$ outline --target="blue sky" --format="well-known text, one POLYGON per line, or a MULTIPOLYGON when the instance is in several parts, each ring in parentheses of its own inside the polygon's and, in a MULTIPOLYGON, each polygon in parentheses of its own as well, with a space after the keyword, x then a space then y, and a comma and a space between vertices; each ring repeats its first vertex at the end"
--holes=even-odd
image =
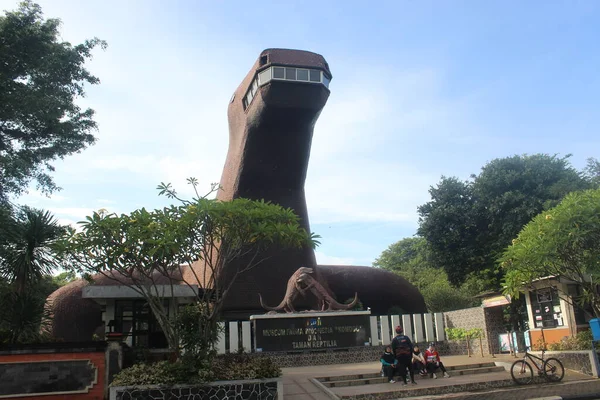
MULTIPOLYGON (((52 210, 63 222, 78 221, 98 208, 124 213, 140 207, 159 207, 168 201, 157 196, 156 184, 169 181, 185 193, 185 177, 196 176, 205 188, 219 180, 228 145, 226 111, 229 98, 262 49, 272 47, 304 49, 325 55, 333 74, 330 99, 316 125, 306 186, 311 229, 323 237, 316 256, 320 263, 369 265, 391 243, 414 234, 417 227, 417 206, 429 200, 428 189, 443 175, 467 178, 491 159, 525 153, 573 153, 573 166, 583 168, 586 157, 600 157, 600 43, 600 3, 595 1, 381 1, 372 3, 353 1, 110 1, 94 2, 39 0, 46 16, 63 19, 62 39, 76 43, 96 35, 110 43, 107 51, 97 51, 88 67, 103 83, 90 89, 82 104, 96 109, 99 126, 97 145, 56 164, 55 182, 64 189, 48 199, 32 191, 16 201, 52 210)), ((0 0, 0 9, 15 9, 17 2, 0 0)))

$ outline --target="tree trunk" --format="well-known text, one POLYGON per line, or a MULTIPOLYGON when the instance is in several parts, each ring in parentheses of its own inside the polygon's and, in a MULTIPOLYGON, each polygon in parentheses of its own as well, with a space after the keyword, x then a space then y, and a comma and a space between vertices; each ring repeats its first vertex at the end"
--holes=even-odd
MULTIPOLYGON (((165 310, 161 303, 160 305, 161 299, 150 297, 146 299, 151 309, 151 310, 160 326, 167 341, 170 350, 174 355, 175 359, 178 359, 180 356, 179 345, 179 341, 177 336, 176 331, 171 320, 165 310), (157 301, 160 304, 156 304, 157 301)), ((172 301, 174 299, 169 299, 172 301)))

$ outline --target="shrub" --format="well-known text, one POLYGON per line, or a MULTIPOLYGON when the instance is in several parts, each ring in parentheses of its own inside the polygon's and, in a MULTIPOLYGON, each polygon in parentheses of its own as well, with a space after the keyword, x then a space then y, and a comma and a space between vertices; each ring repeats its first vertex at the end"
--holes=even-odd
POLYGON ((132 386, 157 384, 166 385, 171 385, 181 383, 195 383, 200 379, 194 379, 196 374, 193 369, 189 368, 186 364, 180 363, 173 363, 166 361, 161 361, 150 364, 136 364, 119 372, 114 378, 110 386, 132 386))
POLYGON ((563 338, 560 342, 552 343, 548 344, 548 350, 553 351, 585 350, 592 350, 592 340, 593 340, 591 331, 587 330, 579 333, 577 335, 563 338))
POLYGON ((270 358, 262 356, 252 356, 242 353, 240 354, 227 354, 214 359, 212 365, 212 370, 215 375, 217 380, 261 379, 275 378, 281 376, 281 370, 270 358))
POLYGON ((592 350, 592 340, 593 340, 591 331, 587 330, 579 333, 574 336, 565 337, 558 342, 552 343, 544 343, 543 339, 540 337, 535 344, 532 345, 533 350, 540 351, 545 347, 549 351, 565 351, 588 350, 592 350))
POLYGON ((174 362, 162 361, 150 364, 141 363, 125 369, 115 376, 111 386, 172 385, 177 384, 192 384, 220 380, 264 379, 275 378, 281 376, 281 370, 270 358, 261 356, 251 356, 247 354, 227 354, 213 359, 211 363, 204 361, 196 360, 192 362, 174 362))

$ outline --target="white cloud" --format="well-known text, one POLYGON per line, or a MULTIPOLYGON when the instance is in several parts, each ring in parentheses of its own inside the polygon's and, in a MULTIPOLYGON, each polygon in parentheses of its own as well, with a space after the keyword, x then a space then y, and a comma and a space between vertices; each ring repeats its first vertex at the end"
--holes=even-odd
MULTIPOLYGON (((254 60, 249 53, 254 44, 242 36, 229 44, 226 37, 201 36, 194 39, 194 47, 183 48, 189 41, 177 41, 177 33, 162 30, 154 24, 161 19, 151 7, 126 4, 115 14, 116 3, 93 6, 95 18, 88 18, 87 6, 41 0, 46 15, 63 18, 63 38, 77 44, 92 34, 107 40, 110 46, 106 52, 98 51, 87 67, 102 80, 101 85, 88 88, 88 95, 80 104, 95 108, 99 131, 96 145, 57 164, 56 182, 80 198, 60 208, 40 198, 40 204, 44 204, 61 219, 78 221, 91 214, 96 206, 105 205, 126 210, 148 205, 147 192, 138 193, 145 186, 150 191, 160 182, 170 182, 178 192, 187 197, 193 193, 185 178, 198 177, 202 191, 219 181, 226 156, 228 143, 227 106, 229 98, 254 60), (93 197, 86 197, 85 189, 94 184, 93 197), (134 14, 137 22, 130 24, 134 14)), ((459 142, 470 140, 468 107, 472 99, 466 98, 447 100, 442 92, 444 78, 442 70, 434 68, 404 70, 374 62, 365 65, 362 57, 357 55, 354 59, 338 60, 331 86, 331 96, 316 125, 306 186, 307 202, 311 223, 395 223, 412 227, 417 225, 416 207, 428 200, 427 188, 439 179, 439 174, 423 167, 427 160, 416 165, 401 154, 412 151, 405 142, 426 132, 430 140, 459 142)), ((365 264, 364 259, 332 256, 317 252, 320 264, 365 264)))
POLYGON ((97 199, 96 201, 101 204, 110 204, 108 205, 116 204, 116 201, 111 200, 107 199, 97 199))
POLYGON ((61 218, 57 218, 58 223, 61 225, 65 225, 65 226, 69 225, 76 229, 78 229, 79 228, 78 223, 80 221, 77 221, 70 219, 61 218))
POLYGON ((94 211, 97 211, 103 207, 100 207, 97 209, 82 207, 49 207, 48 210, 52 213, 56 215, 58 219, 69 220, 75 219, 78 221, 84 220, 86 216, 92 215, 94 211), (68 217, 70 218, 63 218, 68 217))
POLYGON ((33 184, 29 189, 29 192, 20 197, 18 201, 23 204, 27 204, 33 206, 39 203, 45 204, 50 202, 51 203, 56 203, 63 202, 68 199, 66 196, 62 196, 56 193, 50 195, 46 195, 36 190, 35 189, 33 184))
POLYGON ((316 125, 306 188, 309 214, 313 223, 329 223, 359 221, 366 222, 394 221, 417 228, 417 207, 429 199, 428 188, 440 179, 437 168, 427 166, 427 160, 410 158, 416 153, 423 153, 422 149, 411 149, 412 146, 426 146, 429 140, 441 143, 463 143, 472 139, 469 134, 473 129, 468 108, 471 98, 446 99, 442 94, 442 72, 434 69, 410 70, 391 70, 382 65, 367 76, 350 74, 338 90, 332 81, 332 95, 316 125), (458 134, 447 135, 449 127, 454 127, 458 134))

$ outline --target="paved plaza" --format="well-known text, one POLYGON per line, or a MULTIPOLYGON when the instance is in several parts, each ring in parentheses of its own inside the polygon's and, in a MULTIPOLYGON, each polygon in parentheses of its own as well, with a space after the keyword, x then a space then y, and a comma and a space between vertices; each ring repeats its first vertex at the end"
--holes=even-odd
MULTIPOLYGON (((566 370, 564 380, 559 384, 542 384, 519 387, 510 382, 510 373, 506 371, 471 375, 466 375, 435 379, 417 377, 417 385, 404 386, 400 383, 380 383, 354 386, 326 387, 314 378, 339 377, 351 375, 372 374, 380 370, 380 364, 377 360, 373 362, 339 365, 331 365, 288 368, 283 368, 284 399, 288 400, 361 399, 384 399, 405 398, 434 399, 451 398, 456 400, 465 399, 499 400, 504 399, 516 400, 521 399, 530 399, 549 396, 563 396, 563 398, 593 393, 600 393, 600 379, 566 370), (425 388, 429 388, 429 392, 442 392, 445 386, 464 385, 471 388, 468 392, 452 393, 422 396, 419 392, 423 393, 425 388), (483 387, 492 380, 507 387, 474 390, 480 383, 483 387)), ((471 364, 495 362, 503 366, 509 366, 517 359, 509 355, 500 355, 493 358, 489 356, 485 357, 449 356, 441 358, 447 367, 459 366, 471 364)))

